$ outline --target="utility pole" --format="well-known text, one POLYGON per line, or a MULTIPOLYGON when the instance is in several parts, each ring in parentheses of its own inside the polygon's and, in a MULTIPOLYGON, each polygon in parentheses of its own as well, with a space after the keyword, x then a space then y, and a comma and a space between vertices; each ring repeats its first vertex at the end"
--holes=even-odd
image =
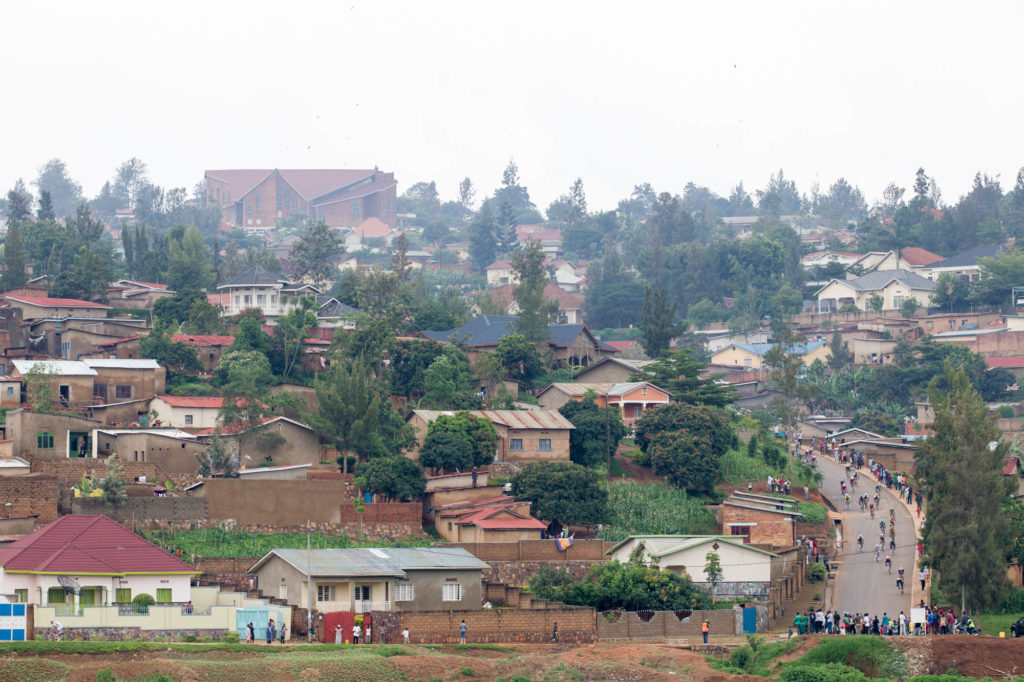
POLYGON ((608 399, 606 394, 604 413, 605 411, 606 433, 606 478, 610 483, 610 464, 611 460, 610 441, 610 423, 608 399))

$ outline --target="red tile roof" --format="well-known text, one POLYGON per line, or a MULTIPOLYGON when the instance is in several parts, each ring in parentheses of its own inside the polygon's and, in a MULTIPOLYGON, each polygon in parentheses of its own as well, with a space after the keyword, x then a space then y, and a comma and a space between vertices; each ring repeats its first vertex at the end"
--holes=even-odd
POLYGON ((943 260, 943 257, 919 247, 904 247, 900 252, 900 256, 909 264, 913 266, 920 267, 929 265, 938 261, 943 260))
POLYGON ((6 300, 24 303, 41 307, 90 308, 111 309, 110 306, 94 302, 68 298, 33 297, 23 296, 12 296, 8 295, 6 300))
POLYGON ((635 340, 626 340, 624 341, 605 341, 604 343, 609 346, 618 350, 623 351, 633 348, 639 343, 635 340))
POLYGON ((176 334, 171 337, 171 341, 184 343, 193 347, 231 346, 234 341, 234 336, 220 335, 198 335, 176 334))
POLYGON ((220 409, 223 404, 223 397, 194 396, 156 395, 156 397, 164 402, 171 407, 196 408, 205 408, 220 409))
POLYGON ((1003 475, 1014 475, 1016 471, 1017 467, 1017 457, 1007 457, 1003 459, 1003 475))
POLYGON ((359 181, 377 173, 379 183, 381 174, 371 169, 280 169, 280 173, 283 178, 304 197, 310 200, 359 181))
POLYGON ((511 260, 498 260, 487 266, 484 270, 511 269, 512 265, 511 260))
POLYGON ((354 230, 359 235, 364 238, 378 238, 383 237, 393 230, 392 228, 376 217, 369 217, 357 226, 354 230))
MULTIPOLYGON (((544 287, 543 297, 545 301, 556 301, 560 310, 581 310, 583 306, 583 296, 567 292, 555 285, 548 283, 544 287)), ((489 295, 494 303, 505 306, 506 311, 514 301, 514 292, 518 285, 503 285, 503 286, 483 291, 478 293, 489 295)))
POLYGON ((487 529, 531 529, 542 530, 546 528, 545 524, 531 517, 524 517, 511 510, 506 506, 486 508, 478 512, 456 522, 459 525, 475 525, 487 529), (502 512, 513 514, 515 518, 502 517, 498 518, 490 518, 502 512))
POLYGON ((1007 357, 990 357, 986 358, 986 363, 990 369, 993 368, 1002 368, 1017 369, 1024 368, 1024 356, 1011 356, 1007 357))
POLYGON ((0 564, 6 572, 20 572, 75 575, 178 574, 196 574, 201 573, 172 555, 160 549, 104 515, 66 515, 0 550, 0 564))

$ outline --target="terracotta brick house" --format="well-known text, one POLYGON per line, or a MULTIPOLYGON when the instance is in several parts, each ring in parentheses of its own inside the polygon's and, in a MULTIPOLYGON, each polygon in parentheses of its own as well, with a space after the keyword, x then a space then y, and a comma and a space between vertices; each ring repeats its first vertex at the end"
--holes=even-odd
MULTIPOLYGON (((487 419, 494 425, 499 437, 495 461, 569 461, 569 432, 576 427, 557 411, 476 410, 468 412, 475 417, 487 419)), ((451 411, 414 410, 407 419, 407 423, 412 424, 418 445, 406 455, 415 460, 419 458, 419 448, 426 436, 429 424, 443 414, 456 414, 451 411)))
POLYGON ((299 215, 324 222, 333 227, 353 227, 372 217, 377 218, 392 228, 397 227, 396 204, 396 181, 393 173, 386 173, 376 169, 228 169, 206 171, 204 176, 207 205, 220 207, 224 225, 250 230, 269 230, 280 220, 299 215))
POLYGON ((596 394, 595 403, 601 408, 609 405, 620 407, 623 423, 630 426, 640 419, 647 410, 668 404, 671 400, 670 394, 649 382, 627 382, 623 383, 553 383, 536 396, 539 403, 543 409, 557 410, 571 400, 581 402, 588 389, 596 394))
POLYGON ((736 491, 722 503, 719 510, 719 522, 723 534, 729 535, 744 536, 744 543, 773 548, 791 548, 796 542, 795 530, 797 521, 803 518, 802 514, 796 511, 797 504, 796 500, 759 495, 736 491))

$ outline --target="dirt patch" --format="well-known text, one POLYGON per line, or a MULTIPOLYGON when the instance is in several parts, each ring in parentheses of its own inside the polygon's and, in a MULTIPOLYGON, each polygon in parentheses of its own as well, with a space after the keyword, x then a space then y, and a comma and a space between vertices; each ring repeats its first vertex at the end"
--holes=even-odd
POLYGON ((905 653, 909 670, 914 674, 942 674, 953 670, 967 677, 991 677, 995 678, 1024 675, 1024 640, 958 635, 925 637, 904 637, 892 638, 892 644, 905 653))
POLYGON ((636 448, 626 448, 621 445, 615 456, 615 459, 624 471, 635 481, 644 483, 657 482, 664 482, 664 477, 654 474, 651 468, 638 464, 627 454, 636 448))

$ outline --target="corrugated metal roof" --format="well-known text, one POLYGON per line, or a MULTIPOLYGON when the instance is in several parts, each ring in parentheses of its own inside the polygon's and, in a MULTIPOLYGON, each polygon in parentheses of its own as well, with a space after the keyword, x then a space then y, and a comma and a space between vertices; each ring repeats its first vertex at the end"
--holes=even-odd
POLYGON ((154 359, 85 359, 81 362, 92 368, 129 369, 137 370, 144 369, 158 369, 162 366, 154 359))
MULTIPOLYGON (((470 414, 510 428, 523 429, 575 429, 574 425, 560 413, 556 411, 547 411, 531 410, 527 411, 511 410, 471 410, 470 414)), ((413 413, 428 423, 432 422, 442 415, 455 415, 455 411, 414 410, 413 413)))
POLYGON ((96 372, 83 362, 66 360, 20 360, 16 359, 11 362, 21 375, 26 375, 35 368, 39 368, 43 373, 64 376, 95 376, 96 372))
POLYGON ((307 570, 315 577, 369 577, 373 576, 404 577, 406 570, 473 569, 483 570, 489 566, 461 547, 429 547, 425 548, 373 548, 305 550, 301 549, 277 549, 270 552, 252 567, 250 571, 256 570, 275 555, 305 574, 307 570))

